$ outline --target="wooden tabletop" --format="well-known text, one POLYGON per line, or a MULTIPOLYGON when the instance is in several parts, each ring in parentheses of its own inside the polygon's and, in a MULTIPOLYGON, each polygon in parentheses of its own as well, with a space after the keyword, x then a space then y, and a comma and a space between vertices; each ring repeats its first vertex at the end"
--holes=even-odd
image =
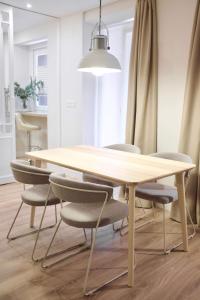
POLYGON ((30 158, 37 160, 41 160, 64 167, 95 175, 115 182, 131 184, 145 182, 183 172, 184 171, 189 170, 195 167, 195 165, 187 163, 164 159, 143 155, 131 153, 105 148, 98 148, 90 146, 77 146, 69 148, 60 148, 44 150, 40 151, 28 152, 25 154, 30 158))

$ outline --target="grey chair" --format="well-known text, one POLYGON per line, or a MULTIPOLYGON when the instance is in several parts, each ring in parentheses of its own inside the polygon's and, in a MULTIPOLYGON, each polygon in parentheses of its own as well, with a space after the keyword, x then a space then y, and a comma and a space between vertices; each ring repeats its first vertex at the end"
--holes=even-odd
MULTIPOLYGON (((132 153, 140 154, 141 152, 140 148, 134 145, 128 144, 113 144, 105 147, 104 148, 121 151, 132 153)), ((121 186, 120 185, 113 182, 107 180, 103 180, 102 178, 88 174, 84 173, 83 176, 83 180, 86 182, 101 184, 113 187, 113 188, 117 187, 121 186)), ((115 226, 113 223, 113 230, 116 232, 120 231, 120 235, 123 236, 122 230, 126 227, 128 226, 126 225, 124 225, 124 220, 122 220, 122 223, 120 227, 119 228, 115 228, 115 226)), ((125 200, 128 201, 128 190, 126 187, 126 186, 121 187, 123 188, 125 196, 125 200)), ((142 218, 145 214, 145 210, 142 208, 143 210, 143 215, 140 217, 142 218)), ((142 203, 141 206, 142 207, 142 203)))
MULTIPOLYGON (((170 203, 174 202, 178 200, 178 195, 177 188, 175 187, 155 182, 149 182, 151 183, 147 183, 139 184, 136 189, 136 196, 143 199, 151 201, 156 204, 157 203, 161 204, 163 207, 163 230, 164 254, 168 254, 169 253, 174 249, 181 245, 183 243, 178 243, 174 245, 172 245, 167 248, 166 245, 166 221, 165 206, 170 203)), ((180 153, 162 152, 164 153, 155 153, 151 154, 151 156, 159 158, 167 159, 189 163, 192 163, 192 160, 188 155, 180 153)), ((193 233, 187 237, 189 238, 187 239, 194 237, 195 233, 196 233, 194 225, 186 203, 186 207, 188 216, 193 228, 193 233)), ((187 181, 189 174, 189 172, 185 172, 185 182, 187 185, 187 181)))
MULTIPOLYGON (((113 281, 116 277, 105 283, 99 287, 89 291, 87 291, 88 276, 90 271, 93 253, 95 245, 97 231, 99 227, 107 226, 128 216, 128 205, 112 199, 113 190, 112 187, 96 184, 69 180, 62 174, 50 174, 50 180, 53 192, 60 199, 71 203, 61 209, 61 219, 56 229, 41 265, 43 269, 51 265, 45 264, 46 260, 52 255, 48 255, 53 242, 62 221, 63 222, 70 226, 78 228, 86 228, 92 230, 92 238, 91 249, 84 282, 84 294, 88 295, 92 294, 107 284, 113 281)), ((117 278, 128 273, 126 271, 117 276, 117 278)), ((56 263, 60 261, 58 259, 56 263)))
POLYGON ((49 177, 51 173, 50 171, 30 165, 30 161, 20 160, 16 160, 11 162, 11 168, 15 179, 19 182, 24 184, 24 190, 21 195, 22 200, 7 235, 7 240, 12 240, 32 234, 37 233, 37 236, 32 253, 32 258, 34 262, 40 260, 34 256, 39 237, 40 231, 51 228, 57 224, 57 216, 56 205, 60 204, 60 200, 54 195, 50 187, 49 181, 49 177), (26 204, 31 206, 40 207, 44 207, 44 208, 38 229, 27 233, 15 236, 11 236, 11 232, 19 214, 22 208, 23 204, 26 204), (55 206, 55 222, 53 225, 43 228, 42 227, 43 221, 45 214, 47 206, 55 206), (25 189, 25 185, 32 185, 29 187, 25 189))

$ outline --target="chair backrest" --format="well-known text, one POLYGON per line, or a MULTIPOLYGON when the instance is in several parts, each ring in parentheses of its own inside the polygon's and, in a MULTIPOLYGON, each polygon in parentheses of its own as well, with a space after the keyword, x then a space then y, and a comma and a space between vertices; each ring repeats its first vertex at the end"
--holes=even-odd
POLYGON ((192 161, 191 157, 187 155, 182 153, 166 152, 161 152, 157 153, 153 153, 149 155, 160 158, 168 159, 178 161, 189 163, 192 163, 192 161))
POLYGON ((57 198, 64 201, 78 203, 84 203, 82 202, 89 203, 102 202, 102 204, 105 200, 109 201, 112 196, 114 190, 110 187, 102 185, 90 183, 88 183, 72 180, 67 178, 65 174, 61 174, 53 173, 50 176, 50 181, 53 192, 57 198))
MULTIPOLYGON (((121 151, 133 153, 139 154, 141 153, 140 148, 134 145, 128 144, 113 144, 111 145, 106 146, 103 148, 105 148, 121 151)), ((86 181, 91 182, 94 178, 95 180, 97 179, 99 180, 98 176, 93 176, 89 174, 85 173, 83 173, 83 180, 86 181)), ((108 182, 109 182, 109 180, 105 180, 108 182)))
MULTIPOLYGON (((176 161, 184 162, 188 163, 192 163, 192 159, 191 157, 187 155, 182 153, 168 152, 161 152, 157 153, 153 153, 149 155, 160 158, 168 159, 176 161)), ((186 171, 185 174, 185 184, 187 183, 190 173, 190 171, 186 171)))
POLYGON ((51 173, 51 172, 45 169, 40 168, 30 165, 31 164, 27 161, 23 160, 15 160, 10 163, 10 164, 14 177, 16 180, 17 181, 26 184, 30 184, 34 185, 41 184, 48 184, 49 182, 49 176, 51 173))
POLYGON ((24 127, 25 123, 21 113, 17 113, 15 114, 16 126, 18 130, 24 130, 24 127))
POLYGON ((141 152, 140 148, 134 145, 128 144, 112 144, 114 145, 109 145, 104 148, 108 148, 110 149, 122 151, 127 152, 135 153, 140 154, 141 152))

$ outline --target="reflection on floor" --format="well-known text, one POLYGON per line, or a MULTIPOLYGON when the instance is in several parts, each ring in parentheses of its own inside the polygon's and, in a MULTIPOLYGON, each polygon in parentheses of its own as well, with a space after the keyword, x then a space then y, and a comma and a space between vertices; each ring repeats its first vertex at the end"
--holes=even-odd
MULTIPOLYGON (((85 269, 89 252, 85 252, 79 255, 57 265, 45 271, 41 271, 39 265, 32 263, 30 255, 34 241, 34 236, 29 236, 21 239, 8 242, 5 237, 9 226, 12 220, 20 201, 20 193, 23 187, 19 184, 14 183, 8 185, 0 186, 0 231, 1 235, 0 248, 0 300, 45 300, 84 299, 81 295, 85 269)), ((126 276, 116 281, 106 288, 90 298, 97 300, 103 299, 116 300, 124 299, 151 300, 183 300, 190 299, 195 300, 199 299, 200 291, 200 251, 199 232, 194 239, 190 241, 190 252, 188 253, 177 251, 166 256, 160 255, 136 254, 135 286, 131 289, 126 286, 127 280, 126 276)), ((127 268, 127 235, 123 237, 113 232, 111 227, 107 227, 99 231, 96 250, 93 263, 93 267, 90 279, 90 286, 93 287, 105 280, 109 279, 116 274, 127 268)), ((161 234, 149 233, 151 231, 162 231, 161 223, 158 218, 155 224, 148 225, 139 230, 143 233, 136 233, 136 248, 160 249, 162 246, 161 234)), ((82 231, 63 225, 57 237, 54 249, 58 250, 69 245, 74 244, 82 239, 82 231)), ((28 229, 30 209, 27 205, 23 210, 16 227, 16 232, 20 232, 28 229)), ((42 232, 39 251, 42 255, 46 247, 54 229, 42 232)), ((180 225, 168 220, 168 231, 180 232, 180 225)), ((48 208, 47 219, 47 224, 53 220, 53 208, 48 208)), ((168 240, 176 240, 182 236, 173 233, 168 240)), ((37 209, 37 222, 41 214, 41 210, 37 209)), ((140 214, 142 210, 137 209, 137 213, 140 214)))

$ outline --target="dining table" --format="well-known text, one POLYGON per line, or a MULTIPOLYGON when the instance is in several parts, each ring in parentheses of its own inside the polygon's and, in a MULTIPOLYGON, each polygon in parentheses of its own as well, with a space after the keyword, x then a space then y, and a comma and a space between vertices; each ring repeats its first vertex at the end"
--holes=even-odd
MULTIPOLYGON (((194 168, 195 164, 154 157, 146 155, 132 153, 116 150, 85 145, 79 145, 77 146, 58 148, 36 151, 26 153, 26 156, 33 161, 36 166, 41 167, 43 162, 93 175, 96 177, 102 178, 122 186, 126 185, 129 189, 128 210, 128 281, 127 283, 130 288, 134 285, 134 273, 135 229, 135 193, 138 184, 154 181, 169 176, 175 175, 175 180, 178 193, 178 198, 180 217, 182 232, 183 251, 188 251, 188 240, 187 225, 186 208, 184 174, 188 171, 194 168)), ((31 212, 30 226, 34 225, 35 208, 33 206, 31 212)))

